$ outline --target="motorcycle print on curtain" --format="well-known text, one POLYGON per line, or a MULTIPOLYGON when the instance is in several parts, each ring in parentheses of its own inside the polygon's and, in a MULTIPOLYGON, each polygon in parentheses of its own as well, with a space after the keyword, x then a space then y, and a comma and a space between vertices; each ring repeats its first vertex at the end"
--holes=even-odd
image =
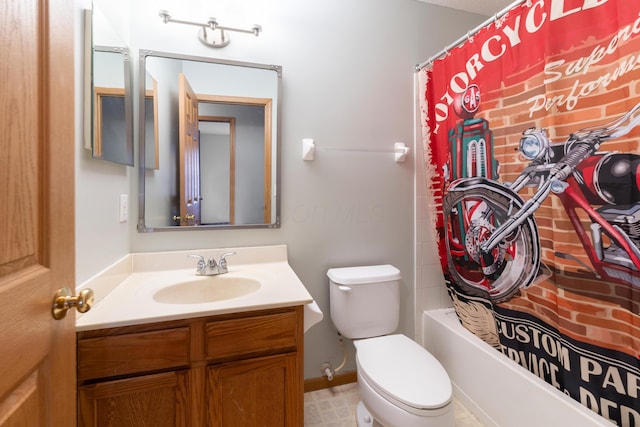
POLYGON ((621 426, 640 426, 640 2, 616 0, 531 0, 522 2, 420 71, 422 123, 429 188, 434 197, 440 256, 450 297, 462 324, 512 360, 607 419, 621 426))

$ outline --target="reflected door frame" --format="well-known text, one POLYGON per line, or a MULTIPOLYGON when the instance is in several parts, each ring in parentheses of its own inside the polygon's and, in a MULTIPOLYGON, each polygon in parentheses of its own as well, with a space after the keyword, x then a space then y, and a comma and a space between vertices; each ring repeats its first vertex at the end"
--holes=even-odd
POLYGON ((197 93, 198 103, 217 103, 252 106, 260 106, 264 107, 264 223, 267 224, 271 222, 272 200, 271 196, 272 194, 272 102, 272 98, 259 98, 198 94, 197 93))
POLYGON ((103 139, 103 132, 104 120, 106 121, 103 110, 104 100, 108 98, 117 99, 122 102, 123 110, 125 105, 125 88, 98 87, 94 87, 94 118, 93 151, 93 157, 100 159, 104 157, 103 139))

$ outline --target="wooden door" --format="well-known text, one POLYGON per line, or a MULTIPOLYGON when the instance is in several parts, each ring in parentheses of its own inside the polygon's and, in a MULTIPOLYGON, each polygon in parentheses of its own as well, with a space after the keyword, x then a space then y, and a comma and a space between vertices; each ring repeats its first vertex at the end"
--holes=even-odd
POLYGON ((74 287, 74 86, 73 1, 21 0, 0 0, 0 168, 0 303, 0 426, 75 426, 75 316, 72 312, 59 322, 53 319, 51 309, 54 294, 59 287, 74 287))
POLYGON ((198 126, 198 100, 184 74, 180 72, 179 79, 179 142, 180 186, 180 225, 200 225, 201 214, 200 171, 200 138, 198 126))

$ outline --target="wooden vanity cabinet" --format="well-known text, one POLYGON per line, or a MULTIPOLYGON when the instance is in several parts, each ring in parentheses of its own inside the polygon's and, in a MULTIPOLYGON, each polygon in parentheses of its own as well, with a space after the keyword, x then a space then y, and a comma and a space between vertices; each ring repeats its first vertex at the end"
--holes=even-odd
POLYGON ((78 361, 78 426, 136 426, 232 427, 271 426, 298 427, 303 425, 303 319, 302 306, 284 308, 80 332, 77 339, 78 361))

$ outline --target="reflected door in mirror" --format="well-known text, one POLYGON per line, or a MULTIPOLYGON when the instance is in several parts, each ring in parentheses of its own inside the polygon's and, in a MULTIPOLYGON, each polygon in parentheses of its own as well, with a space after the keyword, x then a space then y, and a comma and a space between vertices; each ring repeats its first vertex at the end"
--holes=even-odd
POLYGON ((201 202, 200 185, 200 138, 198 126, 198 99, 185 76, 182 72, 179 76, 179 128, 180 188, 180 216, 177 222, 181 225, 200 225, 201 218, 200 211, 201 202))

